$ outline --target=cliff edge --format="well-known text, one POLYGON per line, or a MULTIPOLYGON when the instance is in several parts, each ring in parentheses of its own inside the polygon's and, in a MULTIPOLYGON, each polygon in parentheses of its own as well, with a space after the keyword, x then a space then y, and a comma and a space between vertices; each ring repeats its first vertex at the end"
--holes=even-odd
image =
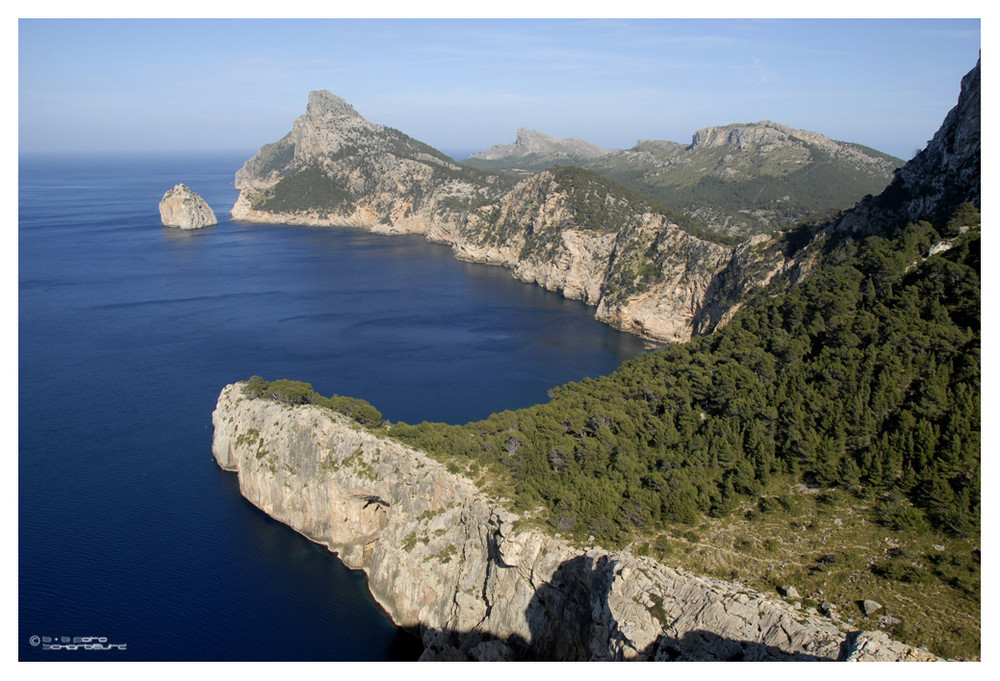
POLYGON ((628 551, 609 552, 597 547, 579 548, 517 522, 521 518, 478 490, 474 484, 424 454, 364 428, 344 416, 314 405, 287 406, 264 398, 247 399, 240 383, 223 388, 213 415, 213 454, 221 468, 238 473, 241 494, 264 512, 338 554, 349 567, 366 571, 371 592, 398 625, 419 630, 425 647, 423 660, 931 660, 932 654, 892 640, 880 632, 848 632, 830 620, 739 585, 695 576, 628 551))

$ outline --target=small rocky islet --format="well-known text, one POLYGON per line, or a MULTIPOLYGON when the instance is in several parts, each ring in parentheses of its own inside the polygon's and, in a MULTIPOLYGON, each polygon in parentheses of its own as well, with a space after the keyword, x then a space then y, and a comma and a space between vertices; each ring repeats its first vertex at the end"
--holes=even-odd
POLYGON ((214 212, 204 199, 184 184, 176 185, 164 194, 159 204, 159 208, 162 224, 168 227, 175 227, 186 230, 192 230, 212 226, 218 224, 218 219, 214 212))

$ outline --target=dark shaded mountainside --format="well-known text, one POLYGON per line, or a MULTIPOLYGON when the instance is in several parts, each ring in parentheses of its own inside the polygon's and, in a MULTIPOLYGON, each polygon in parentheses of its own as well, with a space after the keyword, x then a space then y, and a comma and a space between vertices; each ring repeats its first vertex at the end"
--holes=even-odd
POLYGON ((640 140, 633 148, 621 150, 603 149, 574 138, 556 139, 535 131, 519 128, 515 142, 471 155, 462 165, 516 176, 557 166, 572 165, 591 170, 696 219, 710 232, 743 240, 757 233, 775 231, 834 211, 849 208, 863 195, 880 193, 904 161, 860 145, 835 141, 813 132, 798 130, 768 120, 754 123, 705 128, 694 133, 690 146, 663 140, 640 140))
MULTIPOLYGON (((550 402, 462 426, 439 424, 386 424, 378 432, 421 449, 509 501, 525 522, 576 542, 620 546, 666 561, 696 560, 715 548, 696 537, 720 522, 747 532, 725 551, 747 557, 738 570, 762 569, 763 585, 799 564, 798 577, 812 586, 809 598, 827 599, 843 611, 866 598, 859 588, 877 589, 894 614, 878 624, 903 640, 921 643, 946 656, 979 658, 981 351, 980 310, 980 64, 962 79, 960 99, 928 146, 896 174, 888 188, 830 222, 797 228, 777 237, 760 236, 733 250, 698 239, 652 212, 625 218, 618 232, 585 233, 570 198, 597 194, 595 175, 565 169, 540 173, 507 190, 500 179, 469 185, 461 200, 484 205, 450 214, 457 234, 469 229, 483 240, 519 239, 519 250, 558 259, 570 232, 616 254, 598 292, 604 305, 609 285, 635 285, 635 279, 612 273, 622 250, 643 250, 636 258, 690 270, 712 256, 722 263, 703 287, 730 322, 713 333, 637 357, 609 376, 552 389, 550 402), (529 241, 569 214, 575 223, 553 243, 529 241), (747 274, 750 253, 770 276, 747 274), (805 551, 776 561, 782 545, 805 551), (885 534, 895 538, 882 549, 870 546, 885 534), (771 537, 754 532, 774 520, 771 537), (475 222, 498 214, 480 233, 475 222), (540 224, 535 208, 551 208, 540 224), (646 229, 646 240, 623 236, 646 229), (703 250, 693 263, 692 244, 703 250)), ((322 399, 298 383, 295 404, 322 399)), ((642 205, 640 197, 623 204, 603 198, 603 210, 642 205)), ((244 191, 241 202, 252 196, 265 205, 271 194, 244 191)), ((439 159, 452 183, 460 172, 439 159)), ((443 199, 429 198, 432 213, 443 199)))

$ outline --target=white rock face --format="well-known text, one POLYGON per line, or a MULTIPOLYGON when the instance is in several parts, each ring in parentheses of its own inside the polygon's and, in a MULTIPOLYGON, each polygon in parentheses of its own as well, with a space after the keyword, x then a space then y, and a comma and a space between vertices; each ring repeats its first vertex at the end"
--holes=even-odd
POLYGON ((854 650, 853 637, 828 619, 803 613, 780 601, 734 584, 694 576, 627 551, 611 552, 595 547, 581 549, 536 530, 514 527, 518 517, 425 454, 365 430, 338 414, 313 406, 288 407, 265 399, 246 399, 239 383, 222 389, 214 415, 213 456, 223 469, 238 472, 241 494, 266 513, 335 552, 350 567, 365 570, 372 595, 399 625, 420 629, 427 660, 807 660, 870 659, 933 659, 929 654, 883 637, 863 637, 864 650, 854 650))
POLYGON ((160 214, 163 225, 177 227, 184 229, 196 229, 216 225, 218 221, 216 215, 204 200, 200 196, 183 184, 178 184, 164 194, 159 205, 160 214))

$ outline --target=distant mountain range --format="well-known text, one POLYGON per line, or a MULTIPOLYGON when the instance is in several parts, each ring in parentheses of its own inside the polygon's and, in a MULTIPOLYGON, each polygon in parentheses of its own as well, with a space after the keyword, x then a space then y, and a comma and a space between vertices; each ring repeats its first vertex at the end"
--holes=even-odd
POLYGON ((739 238, 789 227, 795 223, 850 207, 864 195, 880 193, 904 161, 861 145, 835 141, 816 133, 795 129, 769 121, 704 128, 695 132, 690 145, 660 140, 641 140, 629 150, 606 149, 576 138, 557 139, 533 130, 519 128, 515 142, 470 155, 462 164, 488 171, 508 173, 521 176, 557 165, 573 165, 595 171, 699 221, 709 230, 739 238))

